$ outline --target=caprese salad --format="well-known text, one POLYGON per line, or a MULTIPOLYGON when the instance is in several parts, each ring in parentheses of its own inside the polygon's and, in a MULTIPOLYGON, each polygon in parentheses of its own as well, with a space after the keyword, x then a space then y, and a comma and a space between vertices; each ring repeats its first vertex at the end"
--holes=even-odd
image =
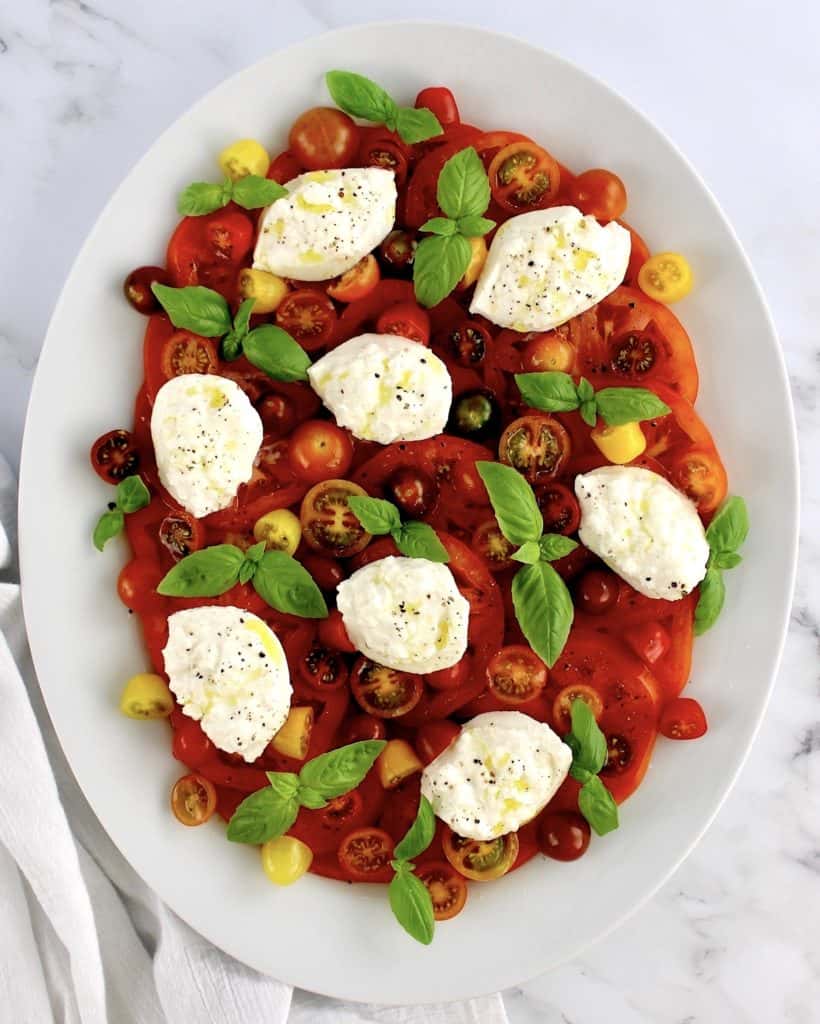
POLYGON ((220 153, 221 180, 193 183, 182 191, 164 265, 140 267, 124 282, 127 300, 148 317, 133 428, 112 430, 93 443, 91 463, 116 492, 92 533, 97 548, 124 530, 132 555, 118 577, 119 598, 140 619, 151 668, 126 682, 120 708, 133 718, 170 720, 172 751, 188 772, 173 787, 171 807, 183 825, 200 825, 217 812, 227 823, 228 840, 261 846, 262 864, 273 883, 291 884, 307 870, 344 881, 388 883, 389 906, 410 936, 430 943, 435 924, 462 911, 470 882, 495 880, 540 853, 567 862, 618 826, 618 806, 642 782, 657 738, 694 739, 707 731, 703 708, 682 692, 689 680, 693 637, 713 625, 724 602, 724 572, 737 565, 748 527, 743 499, 727 497, 727 475, 709 431, 694 409, 699 377, 689 336, 668 307, 693 286, 689 264, 677 253, 652 254, 625 221, 626 189, 614 172, 595 169, 576 175, 526 135, 466 125, 448 88, 425 88, 408 108, 360 74, 331 70, 325 80, 336 106, 308 109, 291 127, 286 148, 271 160, 266 144, 243 138, 220 153))

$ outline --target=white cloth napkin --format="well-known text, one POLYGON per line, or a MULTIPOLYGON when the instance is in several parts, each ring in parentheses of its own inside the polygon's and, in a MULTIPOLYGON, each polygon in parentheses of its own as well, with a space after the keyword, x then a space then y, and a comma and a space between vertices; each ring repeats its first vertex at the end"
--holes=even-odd
POLYGON ((208 943, 171 912, 132 870, 98 823, 69 770, 47 715, 35 679, 24 632, 15 557, 15 481, 7 463, 0 456, 0 1008, 0 1019, 18 1024, 46 1024, 50 1019, 73 1024, 362 1024, 509 1024, 500 996, 447 1005, 396 1008, 347 1004, 299 991, 251 970, 208 943))

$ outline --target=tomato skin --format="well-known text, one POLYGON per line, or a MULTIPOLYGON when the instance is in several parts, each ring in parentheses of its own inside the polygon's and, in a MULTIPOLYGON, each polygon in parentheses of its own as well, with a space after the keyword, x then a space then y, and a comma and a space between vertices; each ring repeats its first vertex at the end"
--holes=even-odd
POLYGON ((362 713, 352 716, 344 730, 344 740, 346 744, 367 740, 380 740, 386 738, 386 727, 384 721, 366 713, 362 713))
POLYGON ((427 765, 437 758, 460 734, 461 729, 458 724, 448 719, 429 722, 420 727, 414 739, 414 746, 417 753, 422 762, 427 765))
POLYGON ((337 318, 335 308, 329 297, 317 288, 306 287, 297 289, 286 296, 277 308, 275 315, 277 325, 285 330, 308 352, 312 352, 324 346, 330 339, 334 331, 337 318))
POLYGON ((117 586, 118 595, 123 604, 133 612, 140 614, 161 608, 166 604, 164 598, 156 594, 156 588, 165 574, 158 563, 134 559, 124 566, 119 575, 117 586))
POLYGON ((284 151, 277 156, 272 162, 266 176, 268 179, 273 180, 283 185, 300 175, 305 169, 300 163, 294 154, 289 151, 284 151))
POLYGON ((699 702, 693 698, 678 697, 665 706, 660 721, 660 731, 665 737, 676 740, 689 740, 702 737, 708 730, 707 720, 703 709, 699 702))
POLYGON ((350 467, 353 456, 353 445, 349 435, 343 430, 330 422, 322 420, 308 420, 295 429, 292 435, 288 450, 288 457, 291 468, 297 477, 311 484, 332 478, 344 477, 350 467))
POLYGON ((443 86, 434 86, 422 89, 417 95, 414 105, 416 109, 426 108, 434 114, 442 126, 456 125, 460 124, 460 115, 456 101, 451 91, 443 86))
POLYGON ((604 569, 590 569, 576 582, 573 593, 577 607, 582 611, 591 615, 601 615, 607 612, 617 602, 620 589, 620 584, 614 573, 604 569))
POLYGON ((335 108, 315 107, 301 114, 294 123, 289 134, 289 149, 297 161, 309 170, 341 169, 349 166, 358 148, 360 131, 354 121, 345 113, 335 108))
POLYGON ((140 461, 139 451, 130 432, 122 429, 117 429, 105 433, 92 444, 90 454, 92 467, 99 477, 107 483, 115 485, 127 477, 135 474, 139 471, 140 461))
POLYGON ((350 640, 344 625, 342 616, 338 609, 332 609, 327 618, 319 621, 318 634, 320 642, 328 648, 346 653, 355 653, 356 649, 350 640))
POLYGON ((334 591, 340 582, 346 578, 346 574, 340 562, 335 559, 309 553, 300 556, 300 560, 320 588, 327 591, 334 591))
POLYGON ((376 325, 376 333, 397 335, 416 342, 422 345, 428 345, 430 337, 430 321, 428 313, 415 303, 400 303, 385 310, 380 316, 376 325))
POLYGON ((380 272, 378 262, 372 254, 368 254, 351 269, 325 287, 328 295, 336 301, 348 303, 362 299, 372 292, 378 284, 380 279, 380 272))
POLYGON ((610 171, 602 169, 592 169, 582 173, 575 178, 569 189, 570 203, 578 208, 585 214, 591 215, 601 222, 606 222, 620 218, 626 210, 627 196, 625 186, 619 177, 610 171))
POLYGON ((437 690, 457 690, 463 685, 469 675, 471 663, 469 655, 465 654, 455 665, 426 674, 425 679, 430 686, 437 690))
POLYGON ((251 248, 254 234, 253 224, 249 216, 238 208, 230 204, 225 208, 203 216, 183 218, 169 241, 166 259, 167 267, 174 287, 201 285, 217 290, 231 302, 236 298, 238 270, 251 248))
POLYGON ((544 813, 539 821, 538 836, 539 848, 543 854, 553 859, 566 862, 575 860, 582 856, 588 848, 591 836, 590 826, 581 815, 571 811, 560 811, 544 813))
POLYGON ((172 751, 174 757, 190 768, 198 768, 216 755, 216 748, 209 738, 205 734, 199 723, 180 714, 182 718, 181 724, 175 726, 172 751))

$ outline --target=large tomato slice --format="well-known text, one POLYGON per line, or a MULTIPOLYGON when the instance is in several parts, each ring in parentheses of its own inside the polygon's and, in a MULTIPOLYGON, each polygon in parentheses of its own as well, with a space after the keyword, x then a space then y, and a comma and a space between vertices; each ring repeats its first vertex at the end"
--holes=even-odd
POLYGON ((181 221, 171 237, 167 251, 167 264, 174 286, 202 285, 218 291, 230 301, 236 299, 238 271, 250 251, 253 241, 253 224, 250 217, 237 207, 231 205, 205 216, 186 217, 181 221))

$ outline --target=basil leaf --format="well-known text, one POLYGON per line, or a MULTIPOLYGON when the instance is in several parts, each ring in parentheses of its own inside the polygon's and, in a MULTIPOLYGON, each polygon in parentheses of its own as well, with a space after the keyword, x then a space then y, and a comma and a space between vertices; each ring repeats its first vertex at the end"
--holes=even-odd
POLYGON ((435 816, 431 805, 425 796, 421 796, 416 818, 403 838, 396 846, 394 852, 395 858, 405 861, 409 861, 418 856, 429 847, 435 835, 435 816))
POLYGON ((294 823, 298 814, 299 804, 295 790, 288 796, 270 786, 252 794, 240 803, 229 822, 227 830, 227 837, 230 841, 253 844, 261 844, 284 834, 294 823))
POLYGON ((524 543, 521 547, 510 556, 514 560, 526 564, 534 564, 540 560, 541 552, 538 541, 530 540, 524 543))
POLYGON ((327 806, 327 801, 315 788, 300 785, 297 796, 301 805, 310 809, 320 809, 327 806))
POLYGON ((288 191, 284 186, 273 180, 253 174, 242 177, 233 183, 233 199, 237 204, 246 209, 255 209, 268 206, 277 200, 288 195, 288 191))
POLYGON ((391 908, 397 920, 408 934, 422 944, 429 945, 434 937, 435 924, 431 894, 424 883, 407 868, 403 868, 396 873, 389 886, 388 895, 391 908))
POLYGON ((249 582, 252 578, 256 571, 256 564, 250 561, 245 560, 240 567, 238 575, 238 582, 243 585, 249 582))
POLYGON ((536 564, 523 566, 513 578, 512 587, 513 604, 518 622, 531 647, 550 668, 554 665, 565 645, 573 620, 573 604, 566 586, 561 578, 548 563, 541 561, 536 564))
POLYGON ((487 173, 479 156, 473 147, 467 147, 449 158, 440 172, 437 184, 437 202, 444 213, 453 219, 483 215, 489 204, 491 193, 487 173))
MULTIPOLYGON (((579 769, 592 775, 597 775, 606 762, 608 753, 606 738, 598 725, 594 715, 589 706, 583 699, 577 698, 572 701, 571 710, 571 731, 563 740, 573 751, 572 770, 579 769)), ((583 777, 580 781, 586 781, 583 777)))
POLYGON ((221 345, 221 354, 223 359, 227 361, 232 361, 238 358, 242 353, 242 340, 235 330, 231 330, 222 340, 221 345))
POLYGON ((299 788, 299 778, 295 773, 289 772, 279 772, 269 771, 265 773, 269 783, 272 788, 277 795, 284 799, 296 795, 299 788))
POLYGON ((583 376, 579 381, 577 388, 578 396, 581 402, 588 402, 594 400, 595 394, 592 384, 585 378, 583 376))
POLYGON ((521 374, 515 374, 515 380, 521 394, 527 405, 545 411, 572 411, 579 408, 580 401, 578 391, 572 378, 569 374, 557 371, 547 371, 521 374))
POLYGON ((211 213, 223 207, 230 201, 231 191, 221 184, 217 184, 205 182, 194 182, 181 192, 177 201, 177 211, 184 216, 199 216, 211 213))
POLYGON ((424 238, 416 249, 413 266, 413 277, 415 293, 418 302, 427 307, 435 306, 451 293, 465 272, 471 260, 472 252, 469 241, 459 233, 447 237, 435 236, 424 238))
POLYGON ((356 73, 339 70, 333 70, 326 73, 325 78, 329 93, 337 105, 348 114, 378 123, 395 125, 398 109, 394 101, 386 91, 371 80, 356 73))
POLYGON ((695 635, 701 635, 709 630, 717 620, 722 610, 725 600, 725 587, 722 572, 719 568, 709 565, 705 577, 699 586, 699 597, 694 618, 694 629, 695 635))
POLYGON ((396 127, 395 129, 404 142, 411 144, 417 143, 443 134, 443 128, 433 112, 426 108, 398 107, 395 119, 396 127))
POLYGON ((328 613, 326 604, 321 592, 309 573, 296 559, 282 551, 273 550, 265 553, 260 560, 252 581, 255 590, 269 605, 278 611, 308 618, 326 618, 328 613))
POLYGON ((706 530, 706 537, 712 552, 716 554, 724 554, 736 552, 746 540, 749 529, 748 511, 744 499, 738 496, 732 496, 726 500, 706 530))
POLYGON ((252 297, 242 301, 233 321, 233 331, 241 340, 248 332, 249 323, 255 301, 252 297))
POLYGON ((742 558, 737 552, 723 552, 713 556, 712 564, 719 569, 733 569, 742 562, 742 558))
POLYGON ((595 399, 590 399, 582 402, 580 406, 580 413, 581 417, 586 424, 591 427, 595 427, 597 422, 597 404, 595 399))
POLYGON ((468 237, 477 237, 484 236, 495 227, 496 222, 485 217, 474 215, 467 215, 459 219, 457 223, 458 230, 464 235, 468 237))
POLYGON ((132 475, 119 482, 116 489, 116 502, 118 509, 125 513, 133 513, 147 506, 150 501, 150 492, 142 480, 138 475, 132 475))
POLYGON ((101 552, 109 540, 121 533, 124 527, 124 514, 119 508, 102 513, 93 531, 92 538, 95 547, 101 552))
POLYGON ((549 562, 562 558, 569 554, 578 547, 577 542, 565 536, 558 534, 546 534, 539 540, 540 557, 549 562))
POLYGON ((394 504, 386 500, 362 496, 350 496, 347 504, 366 531, 375 535, 381 535, 388 534, 402 525, 399 511, 394 504))
POLYGON ((429 524, 418 521, 412 521, 403 524, 391 531, 391 535, 401 553, 407 557, 416 558, 423 558, 435 563, 447 563, 449 559, 448 552, 439 539, 435 531, 429 524))
POLYGON ((418 230, 444 236, 449 236, 455 234, 458 229, 455 221, 445 217, 434 217, 424 223, 418 230))
POLYGON ((223 594, 238 582, 240 569, 245 560, 245 555, 241 549, 229 544, 222 544, 209 547, 194 552, 179 561, 166 575, 157 587, 157 593, 165 596, 186 597, 211 597, 223 594))
POLYGON ((609 426, 617 426, 632 422, 638 422, 662 417, 670 413, 670 408, 650 390, 636 387, 610 387, 599 390, 595 396, 598 412, 609 426))
POLYGON ((261 560, 266 550, 266 541, 259 541, 259 542, 249 547, 245 552, 245 560, 257 565, 261 560))
POLYGON ((363 780, 387 743, 382 740, 366 740, 353 743, 318 756, 307 762, 302 768, 299 774, 300 783, 314 790, 324 798, 329 800, 342 795, 357 787, 363 780))
POLYGON ((618 828, 619 824, 618 808, 612 795, 598 776, 593 776, 583 785, 578 797, 579 809, 597 835, 602 836, 618 828))
POLYGON ((529 541, 538 541, 543 531, 543 518, 531 487, 517 471, 511 467, 498 463, 479 461, 475 465, 488 492, 493 509, 503 535, 513 544, 521 545, 529 541))
POLYGON ((174 326, 191 331, 205 337, 220 337, 227 333, 232 327, 230 312, 227 301, 217 292, 202 286, 191 286, 180 288, 173 288, 153 281, 150 288, 168 315, 174 326))
POLYGON ((256 328, 249 332, 243 342, 244 354, 251 363, 274 379, 288 382, 307 380, 307 370, 311 364, 311 360, 299 344, 284 330, 277 326, 268 324, 256 328))

